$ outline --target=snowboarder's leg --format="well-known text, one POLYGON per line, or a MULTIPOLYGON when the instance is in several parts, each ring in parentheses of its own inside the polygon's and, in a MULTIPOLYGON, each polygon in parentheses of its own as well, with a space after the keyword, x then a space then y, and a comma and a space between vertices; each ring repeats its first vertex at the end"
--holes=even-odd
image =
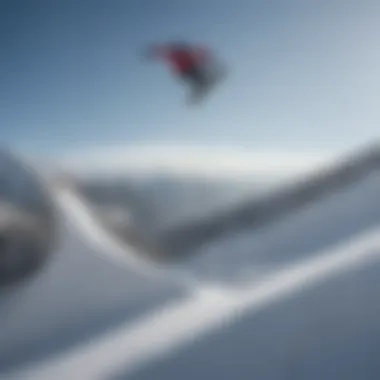
POLYGON ((201 83, 203 84, 194 84, 189 95, 188 101, 192 104, 195 104, 200 102, 206 95, 210 88, 210 86, 209 84, 205 84, 201 83))
POLYGON ((200 67, 194 66, 189 69, 184 75, 191 88, 190 89, 190 93, 188 99, 189 103, 195 103, 202 99, 202 98, 213 84, 213 82, 207 74, 207 72, 200 67))

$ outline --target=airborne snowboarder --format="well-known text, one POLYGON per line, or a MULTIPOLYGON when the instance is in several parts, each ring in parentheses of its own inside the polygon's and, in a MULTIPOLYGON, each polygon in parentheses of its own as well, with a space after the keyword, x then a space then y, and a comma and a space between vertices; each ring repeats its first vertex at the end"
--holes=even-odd
POLYGON ((189 43, 177 42, 170 42, 172 43, 154 44, 149 47, 146 54, 146 58, 156 58, 161 59, 171 67, 173 73, 190 86, 191 90, 188 99, 190 103, 194 103, 200 101, 214 85, 220 81, 225 74, 217 64, 214 57, 212 56, 211 51, 203 46, 193 45, 189 43))

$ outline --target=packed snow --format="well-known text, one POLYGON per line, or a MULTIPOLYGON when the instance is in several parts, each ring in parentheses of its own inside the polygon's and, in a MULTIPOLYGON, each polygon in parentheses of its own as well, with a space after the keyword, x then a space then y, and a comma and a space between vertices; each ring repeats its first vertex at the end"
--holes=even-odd
POLYGON ((378 198, 380 191, 379 170, 373 170, 339 190, 333 191, 279 220, 257 230, 242 231, 211 242, 178 264, 157 265, 140 255, 138 249, 133 248, 104 229, 91 205, 73 188, 52 188, 51 192, 58 211, 58 249, 53 252, 48 264, 29 281, 3 294, 0 299, 0 377, 6 379, 114 379, 189 378, 249 379, 253 378, 278 379, 378 379, 380 375, 378 352, 380 348, 379 296, 378 291, 380 267, 380 209, 378 198))

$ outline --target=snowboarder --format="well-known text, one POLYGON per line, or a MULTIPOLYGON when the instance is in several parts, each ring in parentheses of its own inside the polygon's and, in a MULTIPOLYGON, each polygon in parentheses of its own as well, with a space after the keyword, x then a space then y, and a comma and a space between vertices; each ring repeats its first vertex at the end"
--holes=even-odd
POLYGON ((181 42, 173 42, 164 44, 155 44, 149 47, 146 56, 149 58, 156 58, 164 60, 171 68, 175 75, 176 75, 189 85, 191 89, 189 100, 192 104, 202 99, 205 94, 222 78, 222 73, 216 65, 215 59, 212 56, 210 50, 204 47, 181 42))

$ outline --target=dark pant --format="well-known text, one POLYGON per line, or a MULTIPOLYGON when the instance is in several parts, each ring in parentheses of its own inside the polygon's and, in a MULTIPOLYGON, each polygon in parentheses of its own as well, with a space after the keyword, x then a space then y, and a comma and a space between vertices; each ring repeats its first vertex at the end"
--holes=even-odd
POLYGON ((198 87, 206 86, 208 84, 208 80, 207 76, 205 72, 201 67, 194 65, 185 70, 179 75, 183 78, 182 79, 191 84, 198 87))

